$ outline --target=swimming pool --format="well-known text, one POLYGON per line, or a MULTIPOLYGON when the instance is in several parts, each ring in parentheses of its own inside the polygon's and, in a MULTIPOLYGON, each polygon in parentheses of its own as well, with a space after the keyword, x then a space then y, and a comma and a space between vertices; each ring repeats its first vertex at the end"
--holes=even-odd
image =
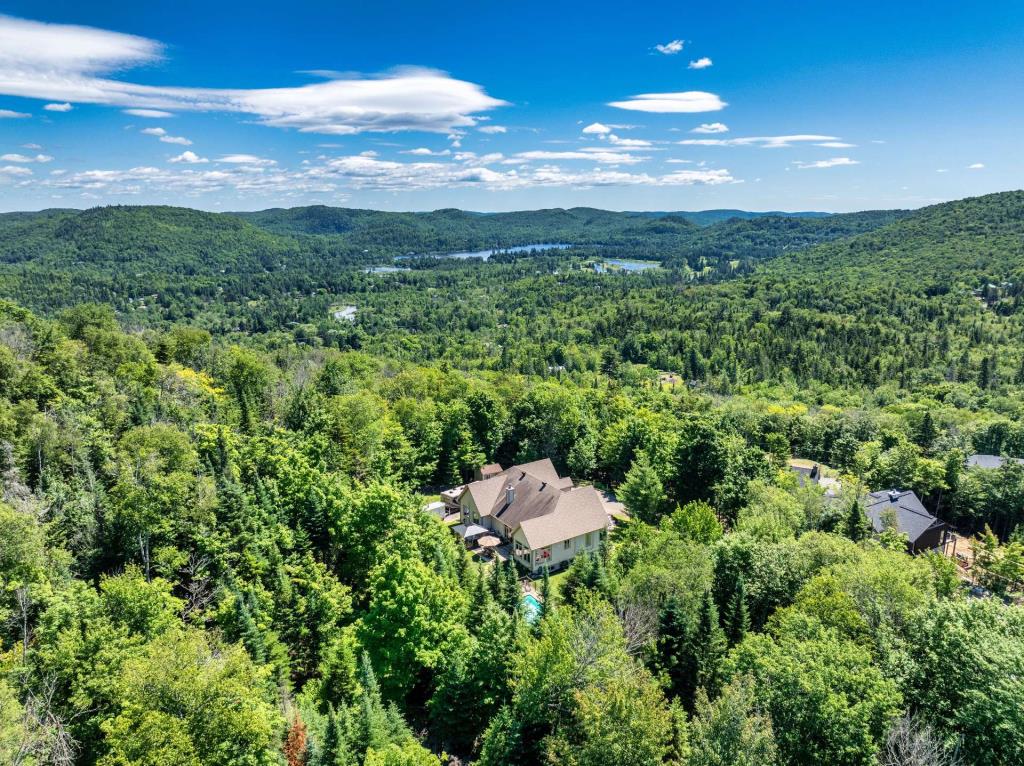
POLYGON ((524 619, 531 624, 535 622, 540 616, 543 608, 540 602, 531 594, 527 594, 523 597, 522 604, 522 608, 524 619))

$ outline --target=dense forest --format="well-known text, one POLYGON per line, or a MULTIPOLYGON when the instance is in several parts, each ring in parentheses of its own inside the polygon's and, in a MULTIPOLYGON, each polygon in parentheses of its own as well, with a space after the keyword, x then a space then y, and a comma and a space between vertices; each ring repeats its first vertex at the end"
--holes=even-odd
POLYGON ((486 215, 447 210, 417 215, 314 207, 231 215, 150 206, 0 215, 0 376, 0 762, 29 766, 387 766, 494 765, 670 766, 1010 766, 1024 761, 1024 464, 969 468, 973 453, 1024 458, 1024 192, 1009 192, 921 209, 828 216, 644 215, 581 209, 486 215), (535 582, 540 613, 524 611, 519 571, 474 556, 424 504, 486 463, 516 464, 546 458, 576 482, 615 492, 628 514, 598 550, 535 582), (936 551, 912 556, 898 528, 872 529, 862 504, 866 490, 908 489, 958 533, 969 563, 936 551), (793 457, 827 466, 843 487, 837 498, 789 470, 793 457), (644 272, 593 268, 616 258, 651 262, 644 272), (489 261, 428 256, 493 247, 489 261), (564 250, 501 252, 543 242, 572 245, 564 250))

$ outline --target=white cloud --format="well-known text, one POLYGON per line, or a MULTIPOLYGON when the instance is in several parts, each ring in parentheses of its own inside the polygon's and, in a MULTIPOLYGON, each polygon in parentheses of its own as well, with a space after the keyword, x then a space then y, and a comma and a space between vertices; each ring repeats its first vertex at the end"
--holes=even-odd
POLYGON ((676 39, 664 44, 659 44, 655 46, 655 50, 664 55, 674 55, 682 51, 684 46, 683 40, 676 39))
POLYGON ((411 155, 428 156, 447 156, 451 154, 451 150, 447 149, 440 151, 435 151, 425 147, 419 147, 414 149, 403 152, 411 155))
POLYGON ((838 141, 837 137, 811 134, 798 134, 794 135, 743 137, 728 139, 687 139, 676 142, 681 145, 704 146, 760 146, 764 148, 787 148, 797 143, 814 143, 821 146, 821 142, 838 141))
POLYGON ((649 158, 638 156, 623 152, 593 148, 585 148, 580 150, 560 151, 538 150, 521 152, 514 155, 504 162, 511 164, 521 161, 585 160, 605 164, 637 164, 649 158))
POLYGON ((682 168, 662 174, 630 171, 602 165, 572 169, 561 167, 550 160, 536 164, 513 157, 516 167, 487 167, 506 160, 500 152, 480 156, 464 151, 443 160, 416 160, 400 162, 363 154, 320 160, 295 170, 278 168, 269 160, 249 155, 230 155, 215 161, 227 163, 208 167, 188 151, 163 168, 143 166, 121 170, 97 169, 78 172, 56 171, 36 182, 26 167, 0 167, 0 174, 24 185, 34 185, 54 191, 72 190, 93 200, 141 193, 197 196, 231 189, 240 197, 257 196, 272 200, 288 198, 300 200, 304 195, 326 193, 337 195, 350 188, 395 192, 464 187, 492 191, 538 187, 669 186, 738 183, 726 169, 682 168))
POLYGON ((639 94, 627 100, 609 102, 609 106, 622 109, 654 113, 691 113, 715 111, 723 109, 727 104, 716 94, 700 91, 687 91, 685 92, 639 94))
POLYGON ((190 150, 186 150, 181 154, 167 160, 172 163, 200 164, 209 162, 208 159, 199 156, 190 150))
POLYGON ((612 128, 599 122, 595 122, 588 125, 582 129, 582 134, 589 134, 604 135, 612 132, 612 128))
POLYGON ((72 105, 67 102, 62 103, 49 103, 42 108, 47 111, 58 112, 68 112, 73 109, 72 105))
POLYGON ((99 104, 136 109, 214 111, 253 115, 264 125, 335 135, 412 130, 449 133, 454 129, 476 126, 475 115, 507 104, 489 96, 481 86, 432 70, 405 68, 367 79, 349 75, 301 86, 252 89, 226 89, 143 85, 103 75, 160 59, 164 48, 158 41, 89 27, 49 24, 0 15, 0 94, 48 100, 99 104))
POLYGON ((706 134, 714 134, 728 132, 729 128, 724 123, 718 122, 712 123, 704 123, 695 128, 690 131, 691 133, 706 134))
POLYGON ((984 169, 985 165, 984 164, 979 162, 980 163, 974 163, 968 166, 967 165, 967 169, 973 169, 975 170, 980 169, 984 169))
POLYGON ((519 188, 565 186, 580 188, 600 186, 634 186, 638 185, 667 186, 703 184, 712 185, 735 182, 727 170, 680 170, 660 176, 604 168, 570 171, 551 164, 500 171, 485 167, 436 162, 414 162, 406 163, 356 156, 334 159, 322 167, 309 170, 311 176, 343 182, 354 189, 370 189, 396 191, 471 186, 495 191, 519 188))
POLYGON ((950 170, 943 168, 941 168, 936 170, 937 173, 948 173, 949 171, 950 170))
POLYGON ((507 133, 507 129, 505 126, 497 125, 486 125, 478 128, 479 132, 487 134, 503 134, 507 133))
POLYGON ((0 119, 22 119, 31 117, 29 113, 24 113, 6 109, 0 109, 0 119))
POLYGON ((613 133, 606 136, 609 143, 619 147, 628 148, 639 148, 652 146, 651 142, 646 140, 622 138, 613 133))
POLYGON ((0 154, 0 161, 20 163, 46 163, 53 160, 52 156, 42 154, 38 154, 34 156, 29 156, 16 153, 0 154))
POLYGON ((690 69, 699 70, 711 67, 713 63, 712 59, 705 56, 689 62, 688 68, 690 69))
POLYGON ((848 166, 860 164, 859 161, 843 157, 829 159, 810 162, 797 161, 794 163, 798 169, 815 169, 828 168, 842 166, 848 166))
POLYGON ((820 147, 829 148, 852 148, 856 147, 856 144, 849 143, 840 141, 825 141, 827 142, 816 143, 815 145, 820 147))
POLYGON ((249 154, 236 153, 223 156, 215 161, 222 163, 257 166, 268 166, 277 165, 276 161, 272 159, 264 158, 249 154))
POLYGON ((33 150, 41 150, 42 146, 38 144, 34 143, 25 143, 27 144, 22 144, 22 148, 33 150))
POLYGON ((173 113, 161 110, 137 108, 131 108, 122 110, 124 114, 145 118, 156 119, 174 117, 173 113))
POLYGON ((143 134, 158 137, 161 142, 172 144, 188 146, 193 142, 184 137, 169 135, 165 129, 160 127, 154 127, 152 128, 146 128, 139 130, 143 134))

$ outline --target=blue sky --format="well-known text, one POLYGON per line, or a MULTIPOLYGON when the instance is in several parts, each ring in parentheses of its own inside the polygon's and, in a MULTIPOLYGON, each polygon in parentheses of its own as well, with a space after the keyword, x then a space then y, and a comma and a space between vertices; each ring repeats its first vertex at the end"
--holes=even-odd
POLYGON ((617 209, 671 210, 712 208, 848 210, 906 207, 1024 186, 1024 3, 1017 2, 701 3, 579 3, 277 2, 216 3, 34 2, 0 3, 0 210, 166 202, 213 210, 255 209, 315 203, 400 210, 452 207, 485 211, 584 205, 617 209))

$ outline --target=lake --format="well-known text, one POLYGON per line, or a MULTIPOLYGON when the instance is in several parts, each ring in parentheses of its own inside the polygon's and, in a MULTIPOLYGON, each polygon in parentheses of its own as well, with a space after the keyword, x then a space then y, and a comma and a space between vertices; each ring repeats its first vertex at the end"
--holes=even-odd
POLYGON ((478 258, 485 261, 496 253, 517 253, 533 251, 560 250, 571 248, 572 244, 560 243, 538 243, 504 248, 495 248, 487 250, 441 254, 421 254, 401 256, 396 257, 396 260, 424 257, 451 259, 463 259, 478 258))
POLYGON ((599 273, 603 273, 615 271, 636 272, 652 269, 660 268, 660 263, 651 261, 635 261, 620 259, 607 259, 602 263, 594 263, 594 269, 599 273))
POLYGON ((407 272, 411 270, 409 268, 392 266, 375 266, 365 269, 365 273, 388 273, 407 272))

